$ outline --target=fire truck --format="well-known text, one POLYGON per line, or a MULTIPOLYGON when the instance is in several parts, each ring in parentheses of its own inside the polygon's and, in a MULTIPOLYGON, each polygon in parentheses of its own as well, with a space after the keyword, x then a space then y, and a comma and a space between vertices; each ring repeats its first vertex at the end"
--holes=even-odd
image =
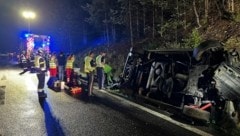
MULTIPOLYGON (((41 48, 44 52, 46 54, 49 54, 50 52, 50 36, 46 35, 40 35, 36 34, 26 33, 22 39, 21 44, 20 51, 21 49, 21 54, 19 58, 19 62, 20 64, 30 62, 32 62, 34 59, 35 54, 37 50, 41 48)), ((47 56, 49 55, 45 55, 47 56)))
POLYGON ((40 48, 42 48, 44 52, 49 53, 50 51, 49 46, 50 48, 50 36, 45 35, 29 34, 25 34, 23 42, 24 47, 23 48, 26 53, 26 57, 29 58, 30 58, 30 57, 34 52, 40 48))

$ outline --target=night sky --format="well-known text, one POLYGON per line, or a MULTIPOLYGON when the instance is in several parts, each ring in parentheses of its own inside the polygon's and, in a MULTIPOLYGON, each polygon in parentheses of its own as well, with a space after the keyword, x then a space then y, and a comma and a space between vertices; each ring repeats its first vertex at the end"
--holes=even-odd
POLYGON ((10 51, 16 50, 16 48, 18 41, 18 35, 17 37, 18 29, 18 17, 17 19, 15 14, 14 16, 14 6, 10 6, 12 5, 10 1, 8 2, 4 2, 8 0, 0 0, 0 50, 1 52, 10 51))
MULTIPOLYGON (((49 14, 51 11, 51 5, 54 5, 48 3, 48 0, 0 0, 0 53, 9 52, 13 52, 18 50, 20 45, 21 38, 28 30, 28 23, 26 19, 22 16, 22 12, 27 9, 28 10, 34 11, 36 14, 36 19, 32 20, 30 20, 30 31, 35 34, 46 35, 52 36, 51 37, 52 41, 54 44, 54 39, 58 38, 57 37, 54 33, 51 28, 57 26, 54 26, 53 22, 55 21, 50 19, 49 14)), ((64 50, 63 45, 62 46, 58 46, 56 49, 60 50, 64 50)))
POLYGON ((21 11, 24 7, 20 4, 22 2, 19 0, 0 0, 0 52, 12 52, 17 50, 19 45, 20 40, 20 36, 23 31, 27 31, 27 23, 21 15, 21 11))

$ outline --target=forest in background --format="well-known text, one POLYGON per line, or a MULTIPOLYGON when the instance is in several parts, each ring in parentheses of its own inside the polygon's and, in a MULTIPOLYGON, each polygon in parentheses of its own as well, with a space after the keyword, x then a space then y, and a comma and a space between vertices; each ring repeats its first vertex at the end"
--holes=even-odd
MULTIPOLYGON (((59 39, 61 43, 82 45, 83 44, 96 46, 103 45, 110 46, 121 43, 127 44, 131 47, 136 47, 143 43, 143 48, 176 48, 195 47, 202 41, 208 39, 215 39, 234 46, 238 44, 239 38, 240 6, 240 1, 234 0, 76 0, 71 2, 65 1, 61 2, 56 2, 52 1, 52 11, 49 15, 50 18, 56 21, 57 26, 54 31, 63 39, 59 39)), ((74 45, 73 47, 78 47, 74 45)))
MULTIPOLYGON (((78 39, 82 39, 82 44, 89 44, 89 41, 96 40, 96 45, 92 45, 89 49, 98 51, 100 49, 107 49, 108 53, 108 62, 113 65, 117 76, 121 73, 124 61, 131 46, 136 49, 148 49, 171 48, 192 48, 197 46, 201 42, 208 39, 212 39, 220 41, 228 47, 240 47, 240 1, 232 0, 92 0, 90 1, 86 0, 84 1, 75 1, 75 3, 69 10, 68 14, 65 19, 62 18, 62 29, 61 33, 73 35, 78 32, 83 32, 78 37, 78 39), (74 18, 80 11, 83 13, 79 19, 74 18)), ((81 58, 85 55, 88 50, 84 50, 79 53, 79 61, 76 63, 81 65, 81 58)), ((70 36, 65 38, 71 38, 70 36)))
POLYGON ((112 65, 117 77, 122 71, 123 65, 130 48, 139 49, 179 48, 191 48, 196 47, 199 43, 208 39, 212 39, 220 41, 228 47, 240 47, 240 0, 63 0, 60 2, 57 0, 50 0, 44 7, 49 10, 44 10, 44 16, 46 18, 46 24, 50 23, 48 30, 54 38, 56 45, 67 47, 66 51, 73 52, 78 55, 76 63, 76 67, 82 67, 83 59, 86 54, 89 50, 95 50, 96 54, 98 53, 100 49, 104 49, 107 51, 108 63, 112 65))

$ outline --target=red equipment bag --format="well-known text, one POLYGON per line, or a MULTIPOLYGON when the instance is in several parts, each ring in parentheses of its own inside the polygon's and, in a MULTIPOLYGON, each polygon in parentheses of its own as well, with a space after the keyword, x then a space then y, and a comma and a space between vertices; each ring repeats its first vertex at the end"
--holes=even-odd
POLYGON ((77 94, 81 94, 82 92, 82 88, 80 87, 72 87, 70 90, 71 94, 76 95, 77 94))

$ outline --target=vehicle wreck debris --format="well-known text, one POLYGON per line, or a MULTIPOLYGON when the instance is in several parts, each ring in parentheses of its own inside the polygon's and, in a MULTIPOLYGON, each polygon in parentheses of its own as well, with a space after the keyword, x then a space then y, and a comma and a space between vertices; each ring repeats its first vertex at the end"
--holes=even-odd
POLYGON ((229 50, 225 50, 223 44, 214 40, 207 40, 194 49, 172 49, 150 50, 146 50, 142 53, 135 52, 131 49, 125 64, 122 76, 121 88, 130 89, 132 90, 132 96, 139 96, 166 104, 172 106, 177 107, 183 114, 190 118, 213 123, 226 127, 227 122, 231 122, 235 126, 239 126, 240 100, 240 60, 239 55, 236 49, 229 50))

